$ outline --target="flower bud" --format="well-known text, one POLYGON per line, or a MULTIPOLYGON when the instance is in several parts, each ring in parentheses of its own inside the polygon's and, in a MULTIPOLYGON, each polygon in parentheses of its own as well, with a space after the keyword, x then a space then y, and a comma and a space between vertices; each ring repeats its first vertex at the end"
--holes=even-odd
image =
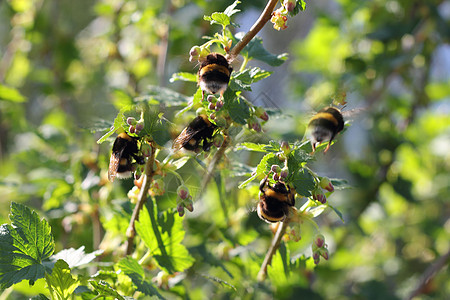
POLYGON ((281 170, 281 168, 277 165, 275 164, 271 166, 271 171, 275 173, 279 173, 281 170))
POLYGON ((283 5, 288 12, 292 12, 294 9, 296 5, 296 1, 294 0, 284 0, 283 5))
MULTIPOLYGON (((217 126, 220 127, 225 127, 226 125, 226 119, 223 117, 217 116, 219 117, 216 117, 215 121, 217 126)), ((217 108, 217 103, 216 106, 217 108)))
POLYGON ((184 206, 181 204, 180 203, 177 207, 177 211, 180 217, 182 217, 184 215, 185 211, 184 206))
POLYGON ((208 95, 207 100, 207 101, 211 103, 215 102, 216 99, 214 95, 208 95))
POLYGON ((139 179, 134 180, 134 185, 140 189, 141 188, 143 183, 144 177, 140 177, 139 179))
POLYGON ((193 212, 194 209, 193 206, 192 196, 189 196, 187 200, 185 201, 185 205, 186 209, 190 212, 193 212))
POLYGON ((256 131, 256 132, 260 132, 261 130, 261 126, 257 120, 255 119, 257 118, 252 117, 248 119, 247 124, 249 129, 252 129, 256 131))
POLYGON ((201 49, 199 46, 194 46, 190 49, 189 54, 189 55, 195 57, 200 55, 201 49))
POLYGON ((130 125, 129 130, 130 133, 135 133, 135 127, 132 125, 130 125))
POLYGON ((206 115, 207 112, 205 108, 201 107, 200 108, 196 110, 196 114, 197 116, 202 115, 206 115))
POLYGON ((288 142, 284 141, 281 144, 281 149, 287 156, 291 151, 291 150, 288 142))
POLYGON ((213 103, 209 103, 208 108, 208 109, 213 110, 215 109, 215 104, 213 103))
POLYGON ((334 187, 328 177, 322 177, 319 184, 321 188, 328 190, 326 191, 332 192, 334 191, 334 187))
POLYGON ((144 128, 144 121, 142 120, 140 121, 136 124, 136 133, 137 133, 143 130, 144 128))
POLYGON ((224 139, 222 135, 220 134, 216 134, 213 139, 213 142, 214 146, 218 148, 222 146, 224 139))
POLYGON ((317 189, 313 191, 312 194, 313 199, 318 201, 323 204, 327 203, 326 202, 326 197, 320 189, 317 189))
POLYGON ((262 131, 261 125, 257 122, 253 124, 252 129, 257 132, 261 132, 261 129, 262 131))
POLYGON ((126 121, 128 125, 136 125, 137 122, 135 118, 133 117, 128 117, 126 121))
POLYGON ((141 152, 144 157, 147 157, 151 156, 151 147, 147 142, 143 142, 145 143, 142 143, 141 148, 141 152))
POLYGON ((323 235, 321 234, 317 234, 314 239, 314 243, 318 248, 322 248, 323 247, 325 243, 325 239, 323 235))
POLYGON ((133 186, 133 188, 132 189, 128 191, 127 195, 130 200, 131 203, 137 203, 138 197, 140 192, 140 188, 136 187, 138 186, 133 186))
POLYGON ((281 180, 285 180, 288 176, 288 168, 283 168, 280 173, 280 178, 281 180))
POLYGON ((160 196, 164 194, 165 193, 164 182, 161 178, 160 178, 153 181, 149 192, 153 195, 156 196, 160 196))
POLYGON ((290 225, 291 229, 288 233, 289 239, 293 241, 297 242, 301 240, 301 231, 300 224, 298 223, 292 223, 292 225, 290 225))
POLYGON ((287 28, 286 21, 287 23, 287 19, 286 15, 287 11, 285 11, 283 7, 280 7, 280 8, 273 12, 270 20, 273 24, 274 29, 278 30, 287 28))
POLYGON ((183 200, 187 199, 189 195, 189 191, 187 187, 184 185, 180 185, 177 190, 177 195, 183 200))
POLYGON ((313 256, 312 256, 314 260, 314 263, 317 265, 320 261, 320 253, 318 252, 313 252, 313 256))
POLYGON ((285 161, 286 159, 286 155, 283 153, 279 153, 278 152, 277 157, 280 161, 285 161))
POLYGON ((329 256, 329 252, 327 248, 323 248, 319 250, 320 255, 326 260, 328 260, 329 256))
POLYGON ((223 106, 223 104, 224 104, 222 100, 220 100, 216 102, 216 110, 220 110, 223 106))
POLYGON ((210 117, 210 119, 214 120, 216 117, 215 113, 211 113, 209 117, 210 117))
POLYGON ((259 117, 261 119, 265 121, 268 121, 269 117, 266 111, 261 107, 257 107, 255 110, 255 115, 259 117))

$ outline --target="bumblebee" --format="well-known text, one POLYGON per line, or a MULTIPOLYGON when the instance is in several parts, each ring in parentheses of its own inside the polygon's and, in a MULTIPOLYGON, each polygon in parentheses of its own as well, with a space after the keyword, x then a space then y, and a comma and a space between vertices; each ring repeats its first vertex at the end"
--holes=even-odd
POLYGON ((212 144, 211 139, 215 130, 217 126, 211 123, 206 115, 199 115, 190 122, 186 128, 182 131, 178 137, 174 140, 172 148, 175 152, 181 149, 181 148, 198 153, 203 149, 205 151, 209 151, 212 144))
POLYGON ((344 121, 343 116, 340 110, 334 107, 330 106, 322 109, 316 114, 312 117, 308 125, 310 131, 312 148, 314 153, 317 144, 324 141, 328 141, 328 145, 324 151, 325 154, 330 147, 332 141, 338 133, 342 131, 344 127, 344 121))
POLYGON ((110 159, 109 167, 108 172, 108 178, 112 183, 115 178, 127 178, 131 176, 133 171, 134 171, 133 158, 136 163, 140 164, 144 164, 145 162, 144 158, 138 154, 139 152, 138 143, 138 139, 130 136, 126 133, 120 133, 115 140, 113 145, 112 152, 110 159))
POLYGON ((202 101, 206 92, 213 94, 219 93, 222 98, 224 93, 227 89, 230 78, 231 73, 233 69, 232 68, 226 58, 222 55, 218 53, 211 53, 206 56, 205 61, 202 61, 200 67, 198 71, 198 84, 202 91, 202 101))
POLYGON ((260 182, 260 192, 261 190, 260 201, 257 207, 257 213, 260 218, 265 221, 269 223, 274 223, 279 221, 283 221, 288 215, 290 210, 295 204, 295 190, 290 188, 290 186, 283 183, 279 181, 272 187, 268 181, 268 175, 260 182))

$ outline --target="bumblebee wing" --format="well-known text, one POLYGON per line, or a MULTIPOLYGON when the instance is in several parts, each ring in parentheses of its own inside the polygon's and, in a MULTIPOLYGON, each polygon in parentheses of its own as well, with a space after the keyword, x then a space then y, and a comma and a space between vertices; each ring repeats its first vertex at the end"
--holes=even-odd
POLYGON ((186 143, 190 141, 195 134, 199 132, 199 130, 194 130, 188 127, 186 127, 174 141, 172 147, 172 148, 175 152, 181 149, 186 143))
POLYGON ((122 152, 123 151, 118 152, 114 152, 114 150, 111 155, 110 160, 108 172, 108 177, 109 181, 113 182, 116 176, 119 165, 122 152))

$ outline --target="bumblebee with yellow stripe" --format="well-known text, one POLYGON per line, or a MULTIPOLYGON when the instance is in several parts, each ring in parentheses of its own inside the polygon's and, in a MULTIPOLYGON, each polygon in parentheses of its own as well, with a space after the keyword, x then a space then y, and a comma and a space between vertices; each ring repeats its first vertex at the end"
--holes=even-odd
POLYGON ((224 93, 227 89, 231 74, 232 68, 226 58, 222 54, 216 53, 209 53, 206 57, 201 63, 198 72, 198 84, 202 91, 202 101, 206 92, 213 94, 219 93, 222 98, 224 93))
POLYGON ((187 127, 182 131, 178 137, 174 140, 172 148, 176 151, 180 150, 181 148, 198 153, 202 149, 208 152, 212 144, 211 139, 215 130, 217 126, 211 123, 206 115, 199 115, 191 121, 187 127))
POLYGON ((308 128, 310 132, 313 151, 314 152, 317 144, 328 140, 328 144, 324 152, 325 153, 327 152, 330 146, 332 141, 339 132, 343 130, 344 126, 344 121, 343 116, 340 110, 334 107, 330 106, 322 109, 316 114, 312 117, 308 125, 308 128))
POLYGON ((272 187, 268 181, 268 175, 260 182, 260 201, 257 207, 257 213, 260 218, 265 221, 269 223, 273 223, 277 222, 282 221, 289 215, 289 212, 295 203, 295 190, 290 188, 290 186, 280 181, 276 182, 272 187))
POLYGON ((138 140, 137 138, 129 136, 128 134, 123 132, 118 135, 114 142, 110 159, 109 167, 108 172, 108 178, 112 183, 116 177, 121 179, 131 177, 132 173, 135 169, 134 163, 140 164, 144 164, 145 162, 144 158, 139 155, 138 140))

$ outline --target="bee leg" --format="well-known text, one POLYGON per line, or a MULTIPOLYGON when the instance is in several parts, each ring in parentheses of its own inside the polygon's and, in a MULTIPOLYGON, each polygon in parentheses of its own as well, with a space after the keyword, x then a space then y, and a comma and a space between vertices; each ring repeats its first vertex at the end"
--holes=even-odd
POLYGON ((206 91, 202 90, 202 97, 201 101, 203 102, 204 98, 205 92, 206 91))
POLYGON ((325 150, 324 149, 324 154, 328 151, 331 145, 331 140, 330 140, 325 150))
POLYGON ((312 150, 311 155, 315 153, 316 146, 316 142, 311 141, 312 150))
POLYGON ((263 189, 266 184, 269 174, 267 174, 265 178, 260 182, 260 188, 259 186, 260 191, 264 193, 264 190, 263 189))
POLYGON ((223 97, 225 90, 222 89, 220 92, 220 99, 223 100, 224 99, 224 95, 223 97))

